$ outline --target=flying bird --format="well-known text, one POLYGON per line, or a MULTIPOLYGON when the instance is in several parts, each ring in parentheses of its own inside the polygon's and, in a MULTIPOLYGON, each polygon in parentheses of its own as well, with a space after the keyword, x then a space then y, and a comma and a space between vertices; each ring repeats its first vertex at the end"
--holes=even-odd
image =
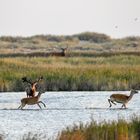
POLYGON ((136 21, 139 19, 137 18, 133 19, 136 21))

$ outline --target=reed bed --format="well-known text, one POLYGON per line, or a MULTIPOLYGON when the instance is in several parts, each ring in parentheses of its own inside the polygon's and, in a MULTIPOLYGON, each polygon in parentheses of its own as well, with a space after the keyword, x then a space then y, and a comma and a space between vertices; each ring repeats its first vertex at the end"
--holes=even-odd
POLYGON ((131 88, 139 88, 140 74, 140 57, 131 55, 125 56, 127 55, 119 55, 121 56, 101 57, 92 58, 88 57, 46 57, 48 58, 40 57, 31 57, 33 58, 26 57, 4 58, 0 58, 0 91, 24 91, 24 86, 21 80, 22 76, 26 76, 34 80, 41 75, 45 78, 41 85, 45 90, 52 91, 84 91, 107 90, 128 90, 131 88))
POLYGON ((124 119, 120 119, 117 121, 108 122, 104 121, 105 122, 97 123, 97 122, 93 120, 85 125, 82 124, 82 123, 79 125, 75 125, 72 127, 68 127, 64 130, 58 135, 57 140, 139 140, 140 138, 140 118, 138 117, 133 117, 130 122, 129 122, 124 119))

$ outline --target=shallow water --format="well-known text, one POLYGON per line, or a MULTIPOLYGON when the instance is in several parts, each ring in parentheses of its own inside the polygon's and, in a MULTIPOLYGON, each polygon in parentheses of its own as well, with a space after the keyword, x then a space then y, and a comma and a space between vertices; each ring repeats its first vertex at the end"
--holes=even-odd
MULTIPOLYGON (((81 122, 85 123, 90 122, 91 118, 99 122, 105 120, 109 121, 110 120, 117 120, 119 116, 129 120, 130 117, 134 114, 140 115, 140 94, 134 95, 131 101, 127 104, 128 109, 120 109, 121 104, 113 105, 111 109, 109 107, 108 99, 110 95, 115 92, 47 92, 41 96, 41 100, 48 106, 45 108, 42 106, 43 109, 41 111, 37 105, 29 106, 25 106, 24 110, 19 110, 17 109, 20 104, 20 99, 27 95, 23 92, 18 93, 0 93, 0 134, 3 134, 6 140, 18 140, 22 139, 22 137, 30 132, 34 134, 39 133, 45 134, 47 138, 55 139, 59 132, 63 129, 74 124, 78 124, 81 122)), ((129 92, 122 92, 126 94, 129 94, 129 92)))

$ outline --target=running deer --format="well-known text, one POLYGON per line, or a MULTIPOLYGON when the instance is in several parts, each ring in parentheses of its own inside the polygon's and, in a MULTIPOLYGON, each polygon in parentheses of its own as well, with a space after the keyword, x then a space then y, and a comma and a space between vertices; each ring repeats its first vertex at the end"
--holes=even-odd
POLYGON ((31 86, 27 88, 26 89, 27 97, 35 97, 36 90, 36 86, 38 83, 39 82, 44 78, 41 76, 37 79, 37 80, 33 82, 30 80, 29 80, 25 77, 22 78, 22 81, 27 83, 31 86))
POLYGON ((131 89, 130 94, 129 96, 124 94, 113 94, 110 96, 110 100, 109 98, 108 101, 110 105, 109 107, 113 106, 112 105, 111 103, 113 103, 115 105, 117 104, 115 102, 123 104, 122 105, 122 109, 123 107, 126 108, 126 104, 132 99, 133 95, 138 93, 138 91, 133 89, 131 89))
POLYGON ((24 109, 22 108, 26 106, 24 105, 33 105, 37 104, 38 105, 40 109, 42 109, 39 103, 43 104, 44 106, 45 107, 46 107, 45 103, 44 103, 41 101, 39 101, 40 97, 43 92, 39 92, 37 96, 34 97, 24 98, 21 99, 21 105, 17 108, 20 109, 24 109))

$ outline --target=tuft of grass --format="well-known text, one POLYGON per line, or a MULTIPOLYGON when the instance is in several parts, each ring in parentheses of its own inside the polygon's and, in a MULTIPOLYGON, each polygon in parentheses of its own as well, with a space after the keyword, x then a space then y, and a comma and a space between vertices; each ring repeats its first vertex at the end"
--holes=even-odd
POLYGON ((29 133, 24 135, 22 139, 23 140, 45 140, 46 139, 47 140, 48 139, 46 135, 42 133, 38 133, 34 134, 30 132, 29 133))
POLYGON ((99 123, 93 120, 85 125, 82 124, 82 123, 79 125, 75 125, 71 128, 69 127, 64 130, 58 135, 57 140, 139 140, 140 138, 140 118, 135 116, 130 122, 125 121, 127 120, 122 119, 118 119, 118 121, 106 122, 106 121, 99 123))

